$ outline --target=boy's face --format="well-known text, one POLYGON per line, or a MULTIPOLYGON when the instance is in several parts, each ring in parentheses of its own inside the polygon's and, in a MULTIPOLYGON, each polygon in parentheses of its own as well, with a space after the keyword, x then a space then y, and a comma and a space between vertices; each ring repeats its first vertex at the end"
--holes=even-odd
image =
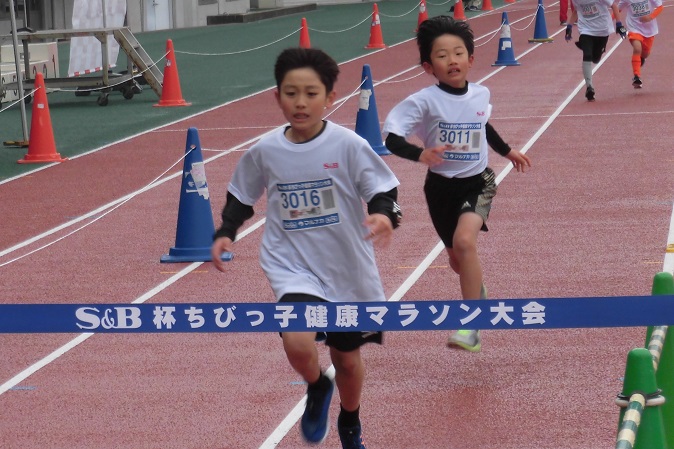
POLYGON ((336 94, 334 90, 328 93, 318 74, 312 68, 300 68, 288 71, 275 94, 278 103, 286 119, 290 124, 291 130, 286 133, 286 137, 291 141, 296 143, 309 140, 319 133, 323 125, 322 120, 325 109, 333 104, 336 94))
POLYGON ((463 40, 457 36, 449 34, 443 34, 435 39, 432 46, 431 55, 431 63, 425 62, 422 65, 426 72, 433 75, 441 82, 456 88, 461 88, 465 87, 467 75, 469 70, 472 66, 473 60, 473 55, 469 55, 463 40))

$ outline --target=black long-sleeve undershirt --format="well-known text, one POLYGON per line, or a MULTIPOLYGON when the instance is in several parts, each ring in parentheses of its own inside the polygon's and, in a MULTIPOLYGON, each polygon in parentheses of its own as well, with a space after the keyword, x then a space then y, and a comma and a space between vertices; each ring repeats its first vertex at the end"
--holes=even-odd
MULTIPOLYGON (((386 147, 394 154, 400 157, 414 161, 418 161, 424 149, 406 141, 404 137, 389 132, 385 142, 386 147)), ((502 156, 506 156, 511 150, 510 146, 506 143, 488 121, 485 126, 487 142, 492 149, 502 156)), ((442 90, 452 95, 463 95, 467 93, 468 89, 468 82, 464 88, 455 88, 439 82, 438 87, 442 90)))
MULTIPOLYGON (((416 145, 410 143, 403 137, 390 132, 385 141, 386 148, 396 155, 414 161, 418 161, 423 149, 416 145)), ((485 127, 486 130, 487 142, 492 149, 502 156, 506 156, 511 151, 511 147, 506 143, 488 121, 485 127)))
POLYGON ((222 225, 216 232, 214 235, 214 240, 220 237, 228 237, 233 241, 235 240, 238 229, 242 226, 245 221, 249 219, 255 214, 252 206, 246 205, 241 202, 232 194, 228 191, 227 195, 226 202, 221 215, 222 219, 222 225))
MULTIPOLYGON (((221 214, 222 220, 222 224, 212 237, 215 239, 222 237, 227 237, 234 241, 238 230, 246 220, 250 219, 254 214, 254 210, 252 206, 244 204, 232 194, 228 192, 225 205, 221 214)), ((389 191, 376 194, 367 204, 368 214, 380 213, 388 216, 394 228, 399 227, 399 213, 400 209, 396 201, 398 194, 397 188, 394 188, 389 191)))

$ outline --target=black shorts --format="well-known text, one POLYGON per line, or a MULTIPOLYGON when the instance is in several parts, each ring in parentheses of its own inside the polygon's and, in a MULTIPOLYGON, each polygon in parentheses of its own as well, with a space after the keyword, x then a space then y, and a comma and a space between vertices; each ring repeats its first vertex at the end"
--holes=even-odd
POLYGON ((474 212, 480 215, 483 220, 482 230, 487 232, 486 222, 491 208, 492 200, 496 193, 497 187, 493 170, 488 167, 480 174, 465 178, 447 178, 441 175, 428 171, 424 187, 425 194, 432 222, 438 234, 447 248, 453 248, 453 236, 458 224, 459 216, 465 212, 474 212))
MULTIPOLYGON (((342 352, 349 352, 357 349, 367 343, 373 343, 382 344, 383 338, 383 332, 328 332, 326 333, 318 331, 317 341, 322 341, 321 334, 326 334, 325 343, 326 345, 342 352)), ((280 298, 279 302, 329 302, 321 298, 312 295, 301 293, 289 293, 280 298)))
POLYGON ((595 64, 599 63, 608 43, 608 36, 593 36, 581 34, 577 45, 583 52, 583 61, 591 61, 595 64))

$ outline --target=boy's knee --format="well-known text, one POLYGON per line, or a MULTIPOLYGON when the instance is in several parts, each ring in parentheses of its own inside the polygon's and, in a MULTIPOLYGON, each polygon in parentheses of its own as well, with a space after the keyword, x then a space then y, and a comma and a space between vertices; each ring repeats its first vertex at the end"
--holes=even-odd
POLYGON ((310 358, 312 355, 315 348, 314 340, 311 333, 283 333, 283 343, 284 349, 288 357, 300 358, 303 357, 310 358))
POLYGON ((335 366, 336 371, 338 371, 343 375, 348 376, 352 376, 359 372, 362 366, 362 360, 359 354, 357 355, 353 352, 348 353, 342 352, 337 353, 339 354, 333 354, 332 361, 335 366))
POLYGON ((472 233, 456 233, 453 240, 453 252, 458 261, 459 260, 468 253, 475 252, 477 249, 477 243, 472 233))

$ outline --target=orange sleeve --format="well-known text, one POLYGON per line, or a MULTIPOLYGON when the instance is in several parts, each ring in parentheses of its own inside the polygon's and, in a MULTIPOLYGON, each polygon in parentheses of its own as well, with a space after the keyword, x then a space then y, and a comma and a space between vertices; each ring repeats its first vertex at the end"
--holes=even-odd
POLYGON ((665 6, 661 5, 655 9, 650 15, 651 19, 654 19, 663 11, 664 7, 665 6))

